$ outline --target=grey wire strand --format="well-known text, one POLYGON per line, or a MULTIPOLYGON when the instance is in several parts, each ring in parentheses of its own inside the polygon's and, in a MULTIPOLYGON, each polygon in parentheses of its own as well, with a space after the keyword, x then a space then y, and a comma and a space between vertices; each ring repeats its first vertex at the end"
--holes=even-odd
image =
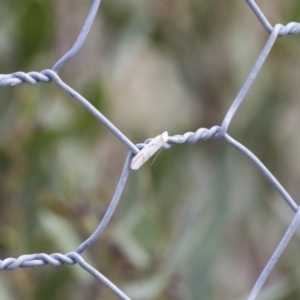
POLYGON ((102 274, 84 260, 78 253, 73 252, 68 254, 68 256, 73 258, 80 266, 93 276, 100 281, 109 289, 121 300, 132 300, 115 285, 110 281, 102 274))
POLYGON ((22 255, 17 258, 9 258, 2 260, 0 260, 0 270, 14 270, 18 268, 28 268, 46 265, 49 264, 56 266, 59 266, 64 264, 73 265, 77 262, 71 259, 67 256, 59 253, 55 253, 50 255, 43 253, 39 253, 41 254, 36 254, 22 255))
MULTIPOLYGON (((252 10, 267 32, 271 34, 274 29, 264 14, 254 0, 246 0, 247 3, 252 10)), ((278 24, 276 24, 280 26, 280 30, 278 34, 278 37, 282 37, 288 35, 292 35, 299 34, 300 32, 300 24, 295 22, 291 22, 286 25, 278 24)))
POLYGON ((260 171, 283 198, 295 213, 298 209, 298 206, 292 198, 279 182, 275 177, 264 165, 251 151, 228 135, 227 133, 224 137, 229 144, 230 144, 248 157, 252 162, 260 171))
POLYGON ((281 25, 281 30, 280 28, 279 36, 292 35, 296 35, 300 33, 300 23, 292 22, 291 22, 286 25, 281 25))
POLYGON ((102 114, 87 100, 81 95, 61 80, 59 76, 54 72, 50 70, 46 70, 41 73, 48 75, 46 76, 48 76, 63 90, 78 102, 104 125, 124 144, 135 154, 139 152, 139 150, 121 131, 113 124, 102 114))
POLYGON ((259 7, 255 2, 254 0, 246 0, 247 3, 254 13, 258 19, 267 31, 270 33, 272 32, 273 28, 265 16, 262 12, 259 7))
POLYGON ((71 252, 64 255, 59 253, 55 253, 50 255, 44 253, 27 255, 23 255, 17 258, 8 258, 4 260, 0 260, 0 270, 14 270, 17 268, 25 268, 41 266, 46 265, 60 266, 65 264, 69 265, 73 265, 78 264, 97 279, 115 294, 119 299, 124 300, 130 300, 130 298, 126 295, 115 285, 110 281, 102 274, 85 261, 82 256, 75 252, 71 252))
MULTIPOLYGON (((114 134, 130 151, 125 162, 117 187, 111 201, 103 218, 94 232, 77 248, 76 252, 71 252, 64 255, 59 253, 55 253, 50 255, 43 253, 38 254, 22 255, 17 258, 8 258, 4 260, 0 260, 0 270, 13 270, 17 268, 24 268, 41 266, 49 264, 56 266, 60 266, 64 264, 71 265, 79 264, 84 269, 96 278, 112 291, 120 300, 131 300, 126 295, 103 275, 84 260, 81 255, 84 251, 97 241, 108 225, 116 209, 121 197, 130 173, 130 164, 133 157, 137 153, 153 139, 148 139, 143 143, 134 145, 126 136, 87 100, 81 95, 61 80, 57 73, 65 64, 69 60, 76 55, 82 46, 91 28, 100 5, 101 0, 94 0, 89 11, 87 18, 81 31, 77 39, 71 49, 60 59, 54 65, 52 70, 48 69, 41 72, 17 72, 10 74, 0 74, 0 86, 12 86, 27 83, 33 85, 41 82, 46 83, 53 82, 65 92, 77 101, 114 134)), ((245 0, 253 11, 258 19, 270 34, 270 36, 240 91, 229 108, 225 116, 221 126, 214 126, 209 129, 205 128, 200 128, 195 132, 187 132, 181 135, 169 136, 168 141, 163 147, 167 149, 173 145, 186 143, 191 144, 212 138, 216 139, 223 138, 232 146, 247 156, 250 160, 266 178, 296 214, 292 222, 282 240, 256 282, 249 296, 248 300, 255 300, 267 278, 292 237, 300 221, 300 210, 298 206, 292 198, 275 177, 251 151, 227 134, 228 128, 238 108, 239 108, 262 66, 269 54, 277 38, 281 36, 299 34, 300 32, 300 23, 291 22, 286 25, 277 24, 273 28, 254 0, 245 0)))
MULTIPOLYGON (((128 178, 130 171, 130 165, 134 155, 131 151, 127 157, 126 161, 124 165, 122 173, 114 195, 108 208, 101 222, 97 228, 91 236, 79 246, 76 252, 81 254, 94 243, 98 240, 100 236, 103 232, 107 226, 111 218, 114 213, 119 202, 128 178)), ((202 128, 198 129, 195 133, 191 132, 186 133, 182 135, 176 135, 168 138, 168 143, 172 144, 194 143, 200 140, 206 140, 210 138, 219 138, 218 131, 219 133, 220 128, 219 126, 215 126, 210 129, 202 128)), ((143 149, 142 148, 153 139, 148 139, 142 144, 138 144, 135 146, 139 149, 143 149)))
POLYGON ((182 144, 184 143, 191 144, 195 143, 199 141, 203 141, 207 140, 211 138, 217 139, 222 137, 223 136, 219 133, 221 132, 221 127, 219 126, 214 126, 209 129, 205 128, 200 128, 195 132, 188 132, 182 135, 178 135, 170 136, 168 139, 168 143, 169 145, 176 144, 182 144))
POLYGON ((298 208, 297 212, 295 215, 293 220, 281 241, 273 254, 256 282, 248 298, 248 300, 255 300, 257 297, 263 285, 273 269, 274 269, 275 265, 290 241, 292 237, 299 225, 300 219, 300 209, 298 208))
POLYGON ((227 131, 232 119, 236 112, 239 107, 243 101, 251 86, 253 85, 254 81, 263 65, 279 35, 296 34, 300 33, 300 23, 291 22, 285 26, 278 24, 273 28, 270 36, 268 40, 258 58, 246 80, 244 84, 228 110, 224 118, 221 126, 222 128, 219 134, 224 135, 227 131))
POLYGON ((280 30, 280 26, 275 26, 275 27, 272 33, 262 51, 259 56, 250 73, 240 91, 228 110, 222 123, 222 127, 221 134, 224 135, 227 130, 234 115, 239 107, 243 101, 246 95, 253 83, 262 66, 269 54, 278 36, 279 30, 280 30))
POLYGON ((118 204, 129 176, 130 170, 130 164, 133 156, 133 152, 130 152, 127 157, 121 176, 114 195, 108 208, 101 222, 97 228, 92 235, 77 248, 76 252, 80 254, 82 253, 96 241, 103 232, 111 219, 112 215, 113 215, 118 204))
POLYGON ((92 26, 101 2, 101 0, 94 0, 90 9, 86 20, 78 37, 71 49, 61 58, 56 62, 52 68, 53 71, 57 73, 65 64, 67 62, 76 55, 82 46, 92 26))
POLYGON ((41 82, 48 83, 52 81, 56 83, 62 90, 68 94, 83 106, 87 110, 99 121, 105 126, 123 143, 135 154, 139 152, 139 150, 125 135, 100 112, 87 100, 80 94, 64 82, 61 79, 58 74, 52 70, 48 69, 41 72, 28 72, 30 73, 18 72, 7 75, 0 75, 0 86, 14 85, 18 85, 28 83, 33 85, 41 82))

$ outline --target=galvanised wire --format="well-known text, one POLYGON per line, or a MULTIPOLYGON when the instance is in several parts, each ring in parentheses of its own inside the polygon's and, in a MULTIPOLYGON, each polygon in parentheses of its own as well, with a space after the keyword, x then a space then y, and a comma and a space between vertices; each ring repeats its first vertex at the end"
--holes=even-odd
MULTIPOLYGON (((98 239, 106 228, 120 200, 130 172, 130 164, 134 156, 152 140, 148 139, 143 143, 136 145, 86 99, 60 79, 58 73, 61 68, 79 52, 91 28, 102 0, 94 0, 82 29, 76 41, 70 50, 53 65, 52 69, 47 69, 40 72, 17 72, 12 74, 0 75, 0 86, 12 86, 27 83, 34 85, 40 82, 48 83, 53 82, 78 102, 109 130, 130 150, 128 155, 117 187, 105 214, 98 227, 75 251, 65 254, 55 253, 50 255, 42 253, 38 254, 24 255, 17 258, 8 258, 0 261, 0 270, 13 270, 17 268, 24 268, 41 266, 50 264, 56 266, 65 264, 70 265, 78 264, 96 278, 116 295, 120 300, 131 300, 121 290, 102 274, 83 259, 82 253, 98 239)), ((278 246, 256 282, 247 300, 256 300, 264 284, 276 263, 290 241, 300 222, 300 211, 298 205, 274 176, 266 167, 250 150, 227 134, 227 130, 236 112, 261 69, 277 38, 300 33, 300 24, 292 21, 286 25, 278 24, 272 26, 254 0, 245 0, 270 36, 245 82, 229 108, 222 122, 221 126, 217 125, 210 128, 201 128, 194 132, 189 132, 168 137, 168 141, 163 147, 167 149, 176 144, 191 144, 213 138, 222 139, 245 155, 258 169, 266 178, 294 212, 295 216, 278 246)))

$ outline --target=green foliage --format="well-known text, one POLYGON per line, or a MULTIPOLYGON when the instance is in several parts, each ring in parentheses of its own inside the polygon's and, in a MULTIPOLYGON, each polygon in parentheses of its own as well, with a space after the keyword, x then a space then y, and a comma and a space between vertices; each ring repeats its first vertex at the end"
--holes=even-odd
MULTIPOLYGON (((133 300, 240 299, 245 297, 291 220, 292 213, 248 160, 221 140, 178 145, 161 152, 153 163, 147 163, 137 172, 132 173, 116 214, 99 241, 84 254, 88 261, 131 296, 133 300)), ((243 1, 170 1, 166 0, 144 1, 104 0, 91 34, 79 54, 62 69, 60 76, 86 98, 132 140, 137 143, 166 130, 172 135, 219 124, 255 61, 267 37, 243 1)), ((91 115, 53 84, 0 88, 0 259, 32 253, 65 253, 74 250, 98 225, 114 192, 128 150, 91 115)), ((297 195, 299 178, 297 129, 299 125, 297 42, 291 45, 280 40, 272 53, 229 129, 230 134, 250 148, 284 183, 293 196, 297 195)), ((76 36, 89 8, 90 0, 81 6, 70 1, 0 1, 0 74, 30 70, 33 65, 41 70, 52 67, 54 60, 75 42, 69 36, 76 36)), ((0 273, 0 300, 22 299, 116 299, 111 293, 88 274, 76 266, 45 267, 0 273)), ((261 299, 295 299, 299 296, 298 235, 278 263, 276 274, 267 285, 261 299)), ((297 1, 285 1, 283 19, 296 20, 300 7, 297 1)))
POLYGON ((18 48, 18 53, 19 63, 26 66, 37 53, 47 48, 45 47, 50 45, 45 43, 49 40, 49 35, 51 28, 54 23, 52 10, 52 6, 46 2, 42 2, 34 0, 28 1, 26 6, 20 15, 20 17, 17 28, 19 29, 18 48))

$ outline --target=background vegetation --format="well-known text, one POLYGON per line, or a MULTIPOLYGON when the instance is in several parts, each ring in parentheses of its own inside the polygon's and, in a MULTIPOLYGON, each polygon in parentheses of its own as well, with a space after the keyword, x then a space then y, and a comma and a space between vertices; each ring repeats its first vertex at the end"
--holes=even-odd
MULTIPOLYGON (((152 166, 148 164, 131 175, 117 212, 103 236, 84 256, 94 266, 136 300, 197 299, 245 299, 251 288, 293 217, 293 213, 250 162, 238 152, 219 139, 190 145, 175 146, 160 154, 152 166)), ((230 104, 239 90, 265 43, 268 36, 244 1, 198 0, 103 0, 97 19, 87 40, 80 53, 60 71, 61 77, 90 101, 137 144, 164 131, 172 135, 220 124, 230 104)), ((88 113, 53 84, 0 88, 0 259, 34 253, 64 253, 74 250, 98 225, 115 190, 128 150, 88 113)), ((298 137, 300 122, 299 82, 300 48, 299 36, 279 39, 229 129, 229 133, 252 150, 268 167, 296 200, 299 193, 300 166, 299 159, 300 144, 298 137)), ((50 68, 72 45, 80 30, 92 1, 66 0, 0 0, 0 74, 50 68)), ((78 266, 45 267, 0 273, 0 300, 29 299, 116 299, 108 290, 78 266)), ((300 236, 298 231, 267 283, 261 299, 298 299, 300 295, 299 283, 300 275, 300 236)), ((273 24, 299 20, 300 6, 298 1, 273 1, 259 3, 273 24)))

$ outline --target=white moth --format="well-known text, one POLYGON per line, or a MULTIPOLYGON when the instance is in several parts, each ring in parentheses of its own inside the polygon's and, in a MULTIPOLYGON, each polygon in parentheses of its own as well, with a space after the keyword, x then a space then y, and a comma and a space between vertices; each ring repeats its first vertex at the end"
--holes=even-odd
POLYGON ((168 140, 168 132, 165 132, 160 135, 159 135, 154 138, 137 154, 136 154, 132 160, 131 165, 130 164, 131 169, 136 170, 140 168, 145 162, 159 150, 163 147, 163 146, 168 140))

